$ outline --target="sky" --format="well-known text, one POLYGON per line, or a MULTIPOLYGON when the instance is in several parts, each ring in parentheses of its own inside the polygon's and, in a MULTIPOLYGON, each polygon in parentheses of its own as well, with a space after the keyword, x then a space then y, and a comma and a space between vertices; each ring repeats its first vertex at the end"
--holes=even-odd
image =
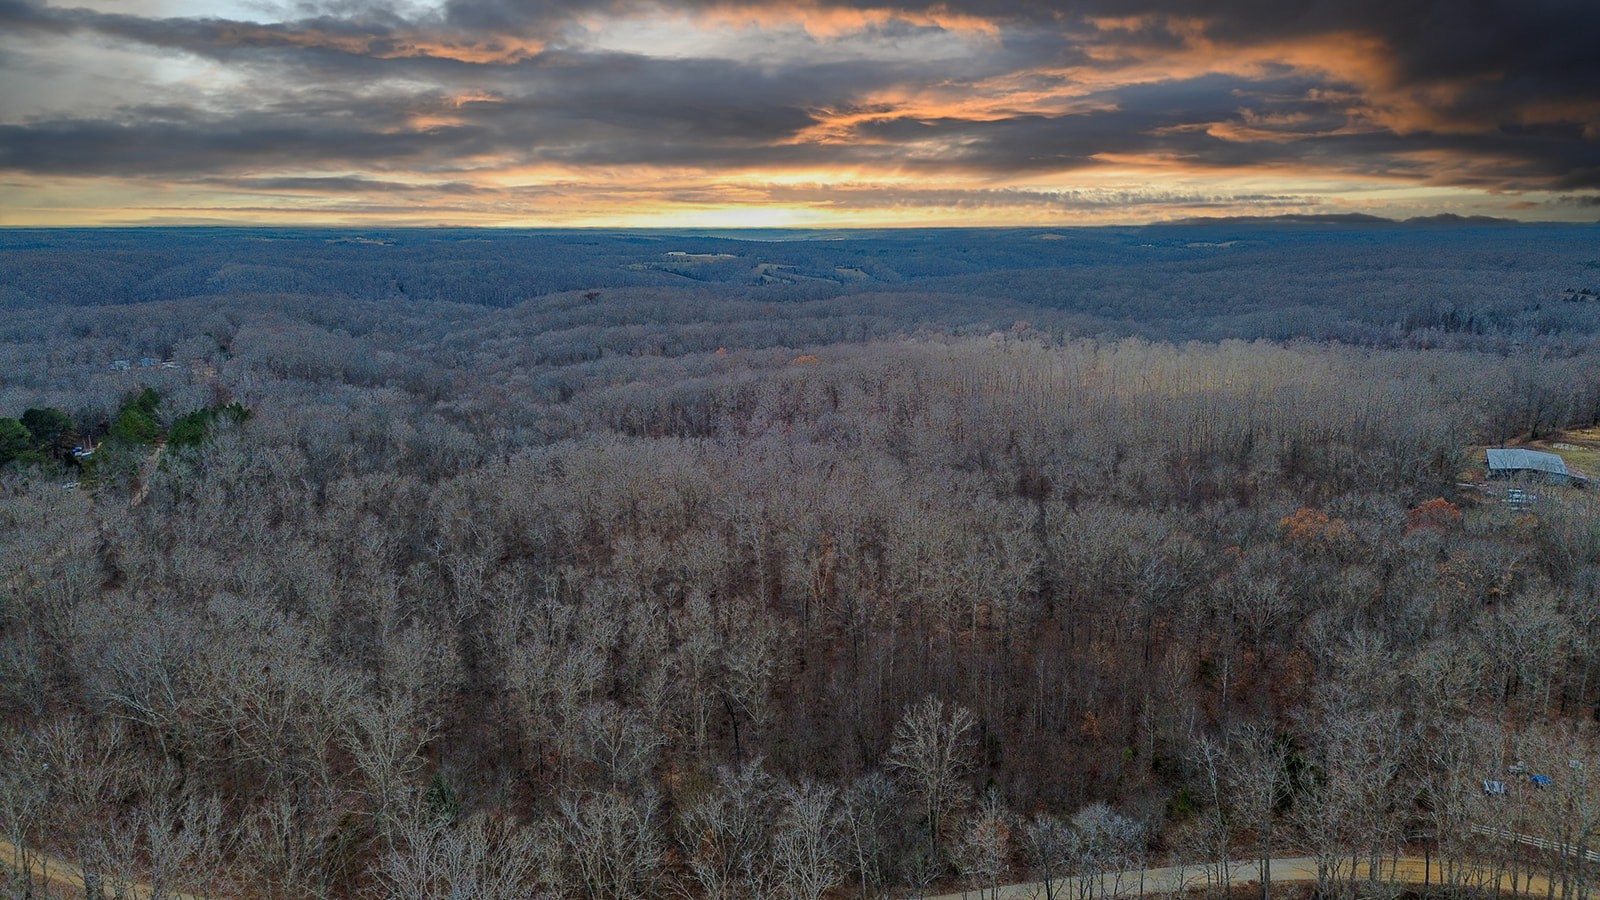
POLYGON ((694 227, 1002 226, 1128 224, 1212 216, 1363 213, 1399 218, 1445 214, 1593 222, 1600 214, 1600 3, 1593 0, 1091 0, 1087 2, 747 0, 0 0, 0 226, 247 224, 339 226, 694 227))

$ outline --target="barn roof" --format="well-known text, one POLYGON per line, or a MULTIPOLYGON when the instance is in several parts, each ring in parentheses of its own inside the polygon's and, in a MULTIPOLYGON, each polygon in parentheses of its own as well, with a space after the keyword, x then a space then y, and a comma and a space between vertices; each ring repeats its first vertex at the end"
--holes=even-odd
POLYGON ((1560 475, 1569 475, 1564 461, 1558 454, 1520 449, 1488 449, 1487 454, 1488 467, 1492 471, 1505 471, 1528 470, 1560 475))

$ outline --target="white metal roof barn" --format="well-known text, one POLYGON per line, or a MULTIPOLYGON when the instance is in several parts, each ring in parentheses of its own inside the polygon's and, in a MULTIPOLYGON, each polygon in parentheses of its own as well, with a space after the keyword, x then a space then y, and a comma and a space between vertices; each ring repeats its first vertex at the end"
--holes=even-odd
POLYGON ((1509 476, 1519 474, 1529 474, 1542 475, 1553 480, 1564 482, 1571 480, 1573 476, 1568 470, 1564 460, 1558 454, 1522 449, 1488 449, 1487 454, 1489 476, 1509 476))

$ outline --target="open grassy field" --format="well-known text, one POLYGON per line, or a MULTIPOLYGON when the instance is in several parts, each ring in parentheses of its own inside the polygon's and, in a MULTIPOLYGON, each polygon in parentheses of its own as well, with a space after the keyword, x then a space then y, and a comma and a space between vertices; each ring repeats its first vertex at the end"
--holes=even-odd
POLYGON ((1557 453, 1564 459, 1569 469, 1591 477, 1600 477, 1600 426, 1593 426, 1583 429, 1570 430, 1562 433, 1559 438, 1546 442, 1535 442, 1528 446, 1557 453))

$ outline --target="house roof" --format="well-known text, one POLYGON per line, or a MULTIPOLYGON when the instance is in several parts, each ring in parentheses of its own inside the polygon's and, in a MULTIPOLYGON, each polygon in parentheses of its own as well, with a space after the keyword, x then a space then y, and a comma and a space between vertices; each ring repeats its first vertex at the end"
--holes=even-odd
POLYGON ((1489 470, 1528 470, 1560 475, 1569 475, 1565 462, 1558 454, 1520 449, 1490 449, 1486 452, 1489 470))

